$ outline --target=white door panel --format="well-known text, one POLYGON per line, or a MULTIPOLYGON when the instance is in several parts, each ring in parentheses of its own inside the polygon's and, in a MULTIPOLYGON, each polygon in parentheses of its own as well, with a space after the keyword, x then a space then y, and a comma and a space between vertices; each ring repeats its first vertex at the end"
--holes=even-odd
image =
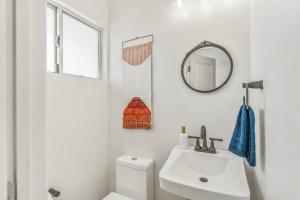
POLYGON ((211 90, 216 88, 216 72, 215 74, 216 68, 216 63, 214 59, 209 58, 199 55, 192 55, 190 61, 190 84, 195 88, 202 90, 211 90))

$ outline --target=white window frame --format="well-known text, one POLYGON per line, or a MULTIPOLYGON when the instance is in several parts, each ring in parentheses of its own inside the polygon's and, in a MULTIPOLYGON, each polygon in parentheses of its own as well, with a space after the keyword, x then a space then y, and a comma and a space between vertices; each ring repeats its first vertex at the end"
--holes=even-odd
POLYGON ((54 10, 56 14, 55 23, 55 30, 56 34, 55 45, 55 56, 56 70, 55 72, 47 71, 49 73, 65 74, 73 76, 96 79, 101 79, 102 77, 102 61, 103 63, 102 56, 102 35, 103 30, 97 23, 80 13, 69 6, 61 2, 52 0, 48 0, 47 3, 47 8, 50 8, 54 10), (78 75, 66 73, 63 72, 63 18, 63 14, 65 14, 92 28, 98 32, 98 73, 97 78, 90 77, 81 75, 78 75))

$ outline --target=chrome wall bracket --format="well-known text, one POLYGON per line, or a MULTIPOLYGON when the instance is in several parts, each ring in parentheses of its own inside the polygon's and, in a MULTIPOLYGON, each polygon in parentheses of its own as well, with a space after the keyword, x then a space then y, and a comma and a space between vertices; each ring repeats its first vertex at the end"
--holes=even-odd
POLYGON ((249 88, 252 89, 258 89, 263 90, 264 88, 264 84, 262 79, 261 81, 257 81, 248 83, 243 83, 242 86, 244 88, 246 88, 246 98, 244 95, 243 99, 243 103, 248 106, 249 104, 249 88))

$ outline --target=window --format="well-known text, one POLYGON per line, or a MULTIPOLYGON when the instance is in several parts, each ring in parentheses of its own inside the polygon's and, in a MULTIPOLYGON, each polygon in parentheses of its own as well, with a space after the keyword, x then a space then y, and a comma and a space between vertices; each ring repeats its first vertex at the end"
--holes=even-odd
POLYGON ((48 6, 47 13, 47 67, 48 71, 53 72, 57 72, 56 67, 56 49, 55 45, 56 31, 56 11, 53 9, 49 7, 48 6))
POLYGON ((47 9, 47 72, 61 73, 93 78, 100 78, 101 60, 101 42, 101 30, 100 28, 84 18, 73 13, 68 10, 52 4, 48 4, 47 9))

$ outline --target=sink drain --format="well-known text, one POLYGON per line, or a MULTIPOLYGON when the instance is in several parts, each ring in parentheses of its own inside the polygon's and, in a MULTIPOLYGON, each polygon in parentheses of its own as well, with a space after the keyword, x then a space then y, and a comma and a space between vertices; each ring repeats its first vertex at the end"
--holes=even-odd
POLYGON ((200 180, 200 181, 205 183, 209 181, 207 180, 209 179, 202 177, 198 179, 200 180))
POLYGON ((136 157, 133 157, 130 159, 134 161, 137 160, 139 159, 136 157))

